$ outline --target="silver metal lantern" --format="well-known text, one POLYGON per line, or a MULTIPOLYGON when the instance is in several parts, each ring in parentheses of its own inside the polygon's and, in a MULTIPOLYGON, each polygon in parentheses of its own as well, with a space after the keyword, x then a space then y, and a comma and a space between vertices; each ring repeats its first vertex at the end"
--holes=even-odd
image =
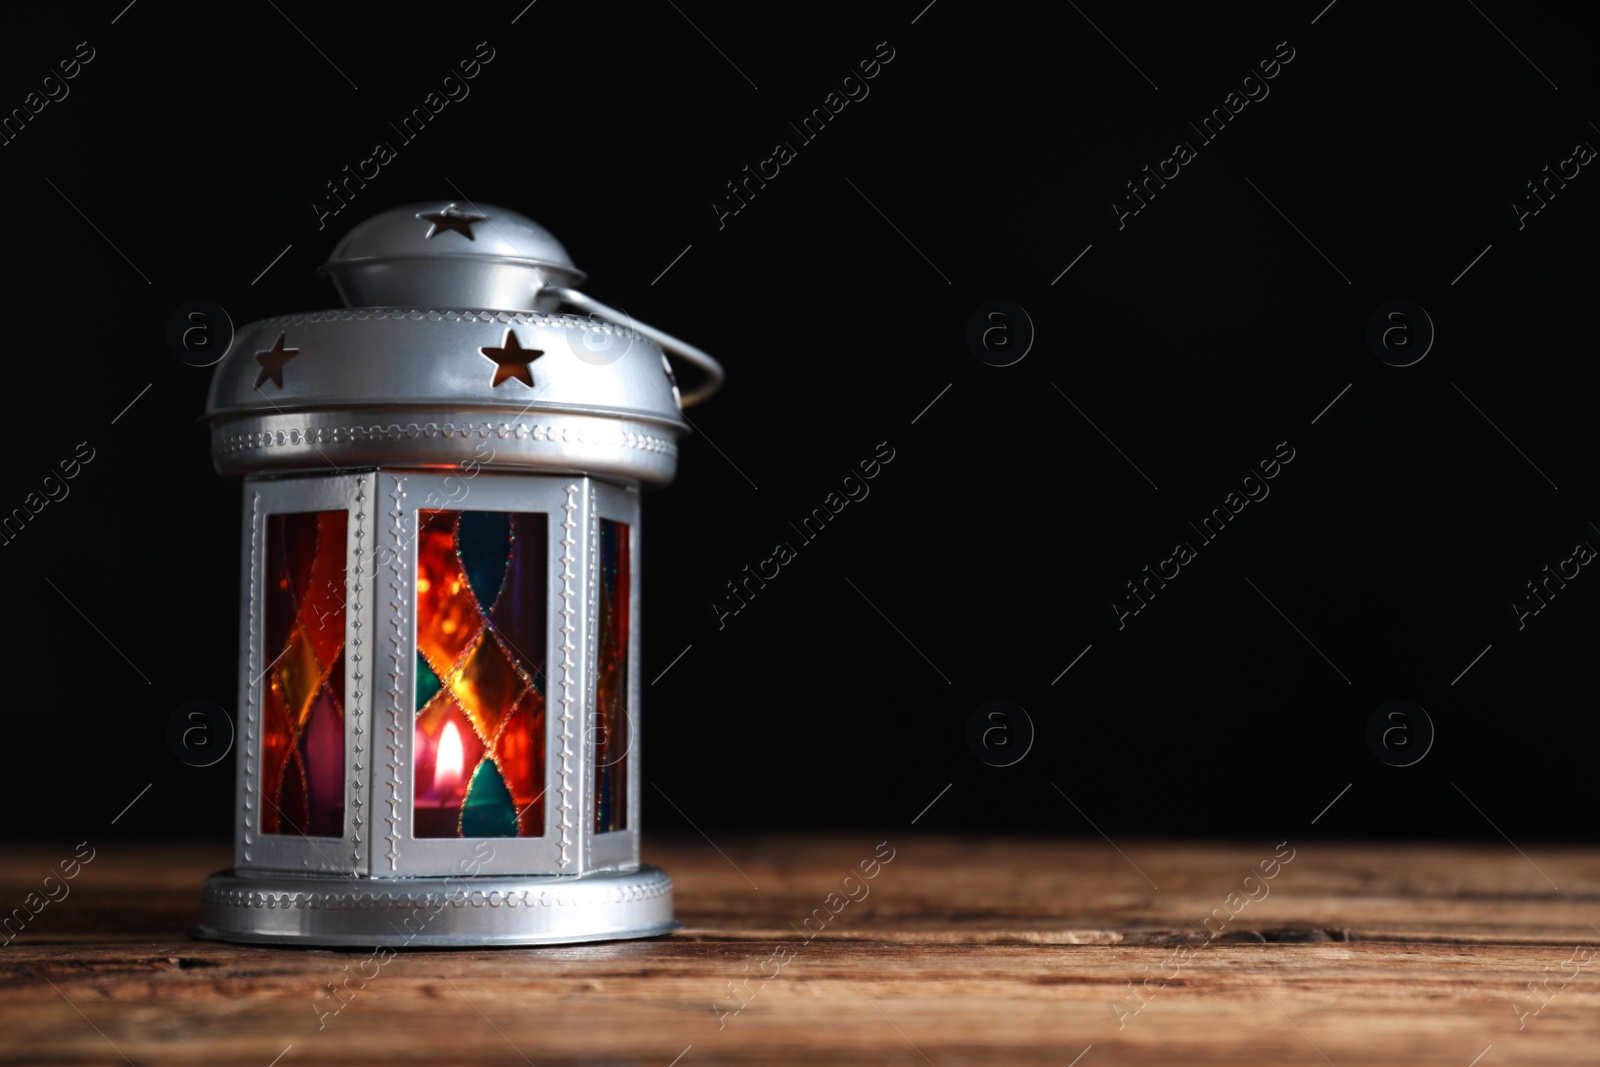
POLYGON ((205 883, 200 936, 242 941, 334 945, 520 945, 649 936, 675 928, 670 877, 639 861, 640 489, 670 482, 686 425, 681 409, 713 393, 723 377, 716 360, 572 289, 585 278, 553 236, 524 216, 489 204, 413 203, 375 216, 348 233, 325 266, 348 308, 274 317, 244 326, 214 376, 207 407, 216 470, 244 477, 236 865, 205 883), (704 384, 680 396, 666 351, 699 367, 704 384))

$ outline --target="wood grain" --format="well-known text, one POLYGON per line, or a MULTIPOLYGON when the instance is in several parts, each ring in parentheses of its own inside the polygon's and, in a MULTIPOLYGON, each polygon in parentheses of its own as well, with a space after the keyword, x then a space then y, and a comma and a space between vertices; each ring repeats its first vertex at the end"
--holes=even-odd
MULTIPOLYGON (((256 948, 190 940, 202 877, 230 862, 228 845, 102 845, 59 902, 48 903, 0 953, 0 1063, 55 1064, 280 1064, 673 1064, 926 1064, 1138 1064, 1426 1064, 1594 1064, 1600 1052, 1600 849, 1302 844, 1223 845, 1060 839, 973 839, 884 833, 857 837, 787 837, 650 843, 646 855, 676 879, 682 932, 652 941, 530 950, 401 952, 369 981, 351 979, 341 1001, 328 993, 370 953, 256 948), (861 861, 893 852, 871 881, 859 880, 861 861), (1259 865, 1293 851, 1268 880, 1259 865)), ((0 907, 9 915, 73 849, 8 847, 0 856, 0 907)))

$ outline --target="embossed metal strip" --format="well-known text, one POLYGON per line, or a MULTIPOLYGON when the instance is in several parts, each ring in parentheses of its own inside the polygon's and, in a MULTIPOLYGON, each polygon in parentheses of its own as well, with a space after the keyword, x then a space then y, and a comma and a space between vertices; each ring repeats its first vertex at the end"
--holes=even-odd
POLYGON ((252 492, 252 508, 250 521, 249 595, 247 627, 245 742, 244 750, 240 755, 244 768, 243 802, 241 807, 243 823, 243 858, 246 863, 252 861, 253 823, 255 808, 255 769, 259 754, 258 729, 260 710, 258 686, 253 682, 259 657, 257 624, 259 607, 259 589, 261 582, 261 558, 263 530, 261 515, 261 494, 259 490, 252 492))
POLYGON ((346 714, 353 716, 352 774, 353 802, 353 838, 351 842, 351 862, 353 871, 361 870, 364 818, 364 805, 362 794, 364 782, 364 726, 367 716, 363 701, 363 616, 365 612, 364 584, 365 488, 367 477, 358 475, 355 479, 357 488, 355 504, 355 547, 353 551, 356 562, 353 591, 347 593, 348 604, 346 609, 352 617, 351 659, 354 685, 352 699, 346 702, 346 714))
POLYGON ((572 907, 603 906, 655 899, 673 894, 671 881, 663 879, 640 885, 595 888, 578 886, 549 890, 487 891, 479 890, 457 893, 396 893, 375 891, 355 893, 281 893, 221 888, 209 885, 202 891, 202 900, 207 903, 239 908, 311 909, 339 910, 377 908, 501 907, 572 907))
POLYGON ((465 309, 377 308, 341 308, 285 314, 247 323, 239 328, 239 334, 258 329, 265 333, 320 322, 376 321, 395 320, 497 324, 542 327, 613 334, 631 341, 636 340, 655 346, 655 341, 629 327, 609 320, 581 315, 547 314, 537 312, 465 309))
POLYGON ((571 444, 620 447, 671 456, 679 454, 675 444, 670 438, 583 424, 551 425, 520 423, 516 424, 485 422, 474 424, 413 422, 331 427, 313 427, 241 432, 219 437, 214 447, 215 455, 228 456, 273 447, 307 445, 311 446, 457 437, 487 439, 491 438, 543 441, 571 444))
POLYGON ((576 648, 571 639, 576 630, 573 624, 576 591, 573 585, 575 579, 573 551, 576 545, 574 515, 577 509, 576 497, 580 490, 577 484, 569 484, 565 489, 564 512, 561 565, 562 598, 561 689, 560 814, 560 853, 558 864, 563 867, 570 866, 574 807, 572 776, 572 724, 575 704, 572 655, 576 648))
POLYGON ((402 560, 407 534, 404 520, 408 510, 401 504, 406 495, 403 489, 405 477, 394 477, 391 498, 395 504, 388 513, 393 522, 391 532, 393 539, 389 584, 392 594, 387 614, 391 632, 391 665, 389 688, 389 773, 388 857, 390 871, 397 870, 399 856, 401 791, 403 780, 410 776, 402 774, 402 730, 410 725, 401 700, 406 669, 404 654, 407 626, 405 576, 402 560))

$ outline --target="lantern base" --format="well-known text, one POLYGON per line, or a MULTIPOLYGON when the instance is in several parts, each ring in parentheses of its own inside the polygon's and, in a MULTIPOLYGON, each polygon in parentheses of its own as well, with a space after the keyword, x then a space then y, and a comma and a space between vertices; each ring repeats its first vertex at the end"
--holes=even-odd
POLYGON ((670 877, 657 867, 643 865, 629 872, 605 871, 579 876, 502 876, 389 878, 238 871, 222 871, 208 878, 203 889, 201 924, 191 932, 201 938, 251 943, 335 947, 439 948, 547 945, 649 937, 668 933, 682 925, 673 918, 673 889, 670 877))

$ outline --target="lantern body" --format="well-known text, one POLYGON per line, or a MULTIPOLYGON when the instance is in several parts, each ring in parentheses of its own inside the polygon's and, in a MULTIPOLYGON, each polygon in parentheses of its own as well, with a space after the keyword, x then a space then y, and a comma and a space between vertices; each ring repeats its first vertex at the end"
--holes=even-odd
MULTIPOLYGON (((674 929, 670 878, 639 861, 640 735, 640 488, 667 483, 674 470, 682 400, 655 335, 605 321, 499 307, 432 311, 377 306, 282 317, 245 326, 215 376, 209 410, 217 469, 244 475, 235 869, 212 876, 204 889, 201 936, 260 942, 342 945, 516 945, 645 936, 674 929)), ((401 245, 392 262, 366 255, 333 265, 342 290, 382 295, 385 285, 426 286, 430 277, 458 298, 470 298, 479 279, 496 298, 513 289, 534 305, 547 281, 581 278, 549 235, 542 259, 504 266, 504 250, 436 250, 407 226, 453 207, 389 212, 354 232, 401 245)), ((484 208, 514 234, 538 227, 509 211, 484 208)))
POLYGON ((246 482, 240 692, 244 757, 238 767, 237 869, 404 877, 458 873, 474 855, 474 841, 491 840, 494 856, 477 864, 482 874, 579 874, 638 865, 638 633, 638 493, 592 479, 370 471, 246 482))

